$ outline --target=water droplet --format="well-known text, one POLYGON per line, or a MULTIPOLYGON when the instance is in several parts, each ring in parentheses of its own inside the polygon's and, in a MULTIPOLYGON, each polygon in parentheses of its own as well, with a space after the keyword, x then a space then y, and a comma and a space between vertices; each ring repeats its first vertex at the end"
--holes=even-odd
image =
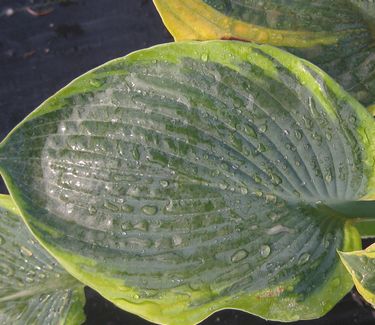
POLYGON ((121 206, 121 210, 126 213, 130 213, 134 211, 134 207, 127 204, 125 204, 121 206))
POLYGON ((181 236, 177 235, 173 235, 172 239, 174 246, 178 246, 181 245, 182 241, 182 240, 181 236))
POLYGON ((259 143, 256 150, 257 150, 258 154, 259 152, 262 153, 267 151, 267 147, 264 145, 265 144, 259 143))
POLYGON ((303 253, 300 257, 298 261, 298 264, 301 265, 302 265, 308 262, 310 258, 310 254, 308 253, 303 253))
POLYGON ((269 218, 274 222, 279 221, 277 220, 281 219, 281 215, 278 214, 274 212, 272 212, 269 214, 269 218))
POLYGON ((134 229, 137 229, 143 231, 148 231, 149 227, 149 223, 145 220, 140 222, 139 222, 134 225, 134 229))
POLYGON ((353 124, 353 122, 354 124, 357 120, 356 116, 352 115, 349 117, 349 122, 353 124))
POLYGON ((295 130, 294 133, 295 137, 297 140, 301 140, 303 136, 302 132, 298 130, 295 130))
POLYGON ((168 187, 169 183, 167 180, 161 180, 160 183, 161 187, 165 188, 168 187))
POLYGON ((248 189, 246 187, 242 187, 241 186, 240 191, 243 195, 246 195, 248 193, 248 189))
POLYGON ((134 294, 136 295, 133 295, 133 298, 138 300, 140 297, 138 294, 134 294))
POLYGON ((279 224, 271 228, 266 231, 266 234, 271 235, 276 235, 282 233, 291 233, 292 231, 291 229, 282 225, 279 224))
POLYGON ((263 133, 267 131, 268 127, 267 124, 263 124, 259 126, 259 131, 263 133))
POLYGON ((253 177, 254 181, 259 184, 262 183, 262 179, 259 175, 255 174, 253 177))
POLYGON ((331 172, 329 172, 325 175, 325 179, 328 183, 332 182, 332 176, 331 172))
POLYGON ((280 178, 278 175, 272 174, 271 177, 271 181, 273 185, 277 186, 281 184, 282 182, 281 176, 280 178))
POLYGON ((104 203, 104 207, 114 212, 118 212, 120 210, 118 206, 115 204, 111 202, 107 201, 104 203))
POLYGON ((96 214, 97 210, 95 206, 91 205, 88 210, 90 215, 92 215, 96 214))
POLYGON ((260 252, 261 256, 265 258, 269 256, 271 251, 271 250, 270 246, 266 245, 262 245, 260 248, 260 252))
POLYGON ((277 201, 277 197, 275 195, 271 194, 267 194, 265 197, 267 203, 276 203, 277 201))
POLYGON ((21 246, 20 249, 21 254, 26 257, 31 257, 33 254, 30 250, 23 246, 21 246))
POLYGON ((121 226, 121 230, 123 231, 127 231, 131 229, 132 227, 131 223, 129 222, 125 222, 127 223, 123 223, 121 226))
POLYGON ((289 131, 286 129, 284 129, 283 132, 284 135, 288 136, 289 135, 289 131))
POLYGON ((257 138, 257 134, 255 130, 250 126, 246 126, 245 129, 245 133, 249 136, 253 138, 257 138))
POLYGON ((317 141, 319 145, 321 144, 322 140, 322 139, 321 135, 315 132, 314 132, 312 136, 313 139, 317 141))
POLYGON ((147 206, 142 207, 142 212, 148 215, 154 215, 156 214, 158 209, 157 208, 156 206, 151 206, 145 205, 147 206))
POLYGON ((326 248, 327 249, 330 245, 330 243, 332 239, 332 234, 328 233, 327 233, 324 239, 323 244, 324 248, 326 248))
POLYGON ((168 200, 165 207, 166 211, 172 211, 173 209, 173 202, 172 200, 168 200))
POLYGON ((29 283, 33 283, 34 282, 34 278, 30 277, 26 277, 25 280, 25 282, 29 283))
POLYGON ((242 249, 240 250, 239 250, 232 255, 231 260, 234 264, 235 263, 239 262, 244 259, 248 256, 248 252, 246 250, 242 249))
POLYGON ((220 182, 219 187, 221 190, 226 190, 228 186, 227 184, 221 183, 220 182))

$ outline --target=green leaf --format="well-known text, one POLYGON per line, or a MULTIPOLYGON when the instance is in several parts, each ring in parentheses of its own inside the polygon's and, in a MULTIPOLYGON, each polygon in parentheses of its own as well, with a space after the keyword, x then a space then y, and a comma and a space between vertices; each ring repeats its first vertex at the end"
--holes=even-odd
POLYGON ((371 115, 372 114, 375 118, 375 105, 371 105, 373 106, 368 107, 368 109, 371 115))
MULTIPOLYGON (((120 307, 157 323, 170 324, 194 324, 222 308, 236 308, 268 318, 286 321, 319 317, 332 308, 352 287, 352 280, 340 262, 336 250, 348 251, 361 248, 360 237, 350 220, 358 217, 351 208, 360 198, 369 199, 374 191, 374 120, 368 112, 323 72, 311 64, 276 48, 231 41, 212 41, 168 44, 140 51, 108 63, 80 77, 49 99, 23 121, 2 143, 0 149, 1 174, 29 226, 37 237, 70 273, 120 307), (345 216, 340 212, 344 204, 345 216)), ((367 217, 374 208, 373 202, 364 203, 363 212, 367 217)))
POLYGON ((316 64, 337 80, 340 84, 359 100, 367 106, 375 103, 375 5, 373 1, 367 0, 320 0, 310 1, 292 0, 288 1, 268 0, 263 1, 245 0, 240 1, 234 0, 153 0, 166 26, 176 40, 238 39, 288 48, 291 52, 316 64))
POLYGON ((354 224, 360 234, 361 238, 375 238, 375 222, 374 220, 366 219, 364 220, 360 220, 356 223, 354 224))
POLYGON ((356 287, 358 291, 363 297, 366 301, 375 306, 375 243, 364 250, 351 252, 339 252, 340 256, 343 263, 352 277, 356 287))
POLYGON ((0 317, 0 324, 46 324, 73 325, 82 324, 85 319, 83 308, 85 301, 83 286, 76 280, 64 271, 56 262, 35 240, 23 222, 16 207, 9 196, 0 194, 0 317))

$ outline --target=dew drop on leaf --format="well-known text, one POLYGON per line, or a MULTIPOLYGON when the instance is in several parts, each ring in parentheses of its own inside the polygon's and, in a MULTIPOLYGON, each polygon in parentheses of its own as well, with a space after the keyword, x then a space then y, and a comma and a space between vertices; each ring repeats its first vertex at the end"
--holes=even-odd
POLYGON ((161 180, 160 183, 161 187, 165 188, 168 187, 169 183, 167 180, 161 180))
POLYGON ((262 245, 260 248, 260 252, 261 256, 265 258, 269 256, 271 251, 271 250, 270 246, 266 245, 262 245))
POLYGON ((91 205, 88 210, 90 215, 95 215, 97 211, 97 209, 95 207, 91 205))
POLYGON ((127 204, 124 204, 121 208, 122 211, 126 213, 130 213, 134 211, 134 207, 131 206, 127 204))
POLYGON ((292 231, 291 229, 282 225, 279 224, 267 230, 266 233, 268 235, 276 235, 282 233, 291 233, 292 231))
POLYGON ((308 262, 310 258, 310 254, 306 253, 303 253, 300 257, 298 261, 298 264, 301 265, 302 265, 308 262))
POLYGON ((259 126, 259 131, 263 133, 267 131, 268 127, 267 124, 263 124, 259 126))
POLYGON ((30 277, 26 277, 25 280, 26 283, 33 283, 34 281, 34 279, 30 277))
POLYGON ((26 257, 31 257, 33 254, 30 250, 23 246, 21 246, 20 249, 21 254, 26 257))
POLYGON ((240 250, 239 250, 232 255, 231 260, 234 263, 236 263, 244 259, 248 256, 248 252, 246 250, 242 249, 240 250))
POLYGON ((247 188, 245 187, 241 187, 240 190, 243 195, 246 195, 248 192, 247 188))
POLYGON ((172 238, 174 246, 178 246, 181 245, 182 241, 182 238, 178 235, 174 235, 172 238))
POLYGON ((282 182, 281 176, 280 178, 278 175, 272 174, 271 177, 271 181, 273 185, 277 186, 281 184, 282 182))
POLYGON ((143 221, 139 222, 134 225, 134 229, 136 229, 142 231, 148 231, 149 227, 149 223, 146 221, 143 221))
POLYGON ((151 206, 147 205, 143 207, 142 208, 142 212, 148 215, 154 215, 156 214, 158 209, 157 208, 156 206, 151 206))
POLYGON ((297 130, 295 130, 294 133, 295 137, 297 140, 301 140, 303 136, 301 131, 297 130))
POLYGON ((228 186, 226 185, 228 184, 221 183, 220 182, 219 187, 221 190, 226 190, 228 186))

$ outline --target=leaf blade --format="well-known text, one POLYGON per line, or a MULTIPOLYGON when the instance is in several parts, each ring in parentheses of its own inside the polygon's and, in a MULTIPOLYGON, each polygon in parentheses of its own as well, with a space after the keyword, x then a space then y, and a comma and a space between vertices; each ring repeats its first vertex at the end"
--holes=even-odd
POLYGON ((13 131, 1 145, 1 172, 12 195, 34 233, 69 272, 119 306, 155 322, 193 324, 222 308, 239 308, 270 319, 294 320, 298 318, 308 319, 324 314, 351 288, 352 282, 338 262, 337 250, 351 250, 360 248, 359 236, 342 215, 328 207, 333 203, 357 200, 373 192, 374 172, 372 165, 375 150, 371 141, 374 121, 366 111, 328 77, 314 66, 275 48, 235 42, 191 43, 161 45, 111 62, 81 77, 46 102, 13 131))
POLYGON ((374 255, 375 248, 374 244, 365 249, 365 250, 349 252, 339 252, 340 257, 347 270, 351 275, 358 291, 369 304, 375 305, 374 275, 374 264, 375 254, 374 255))
POLYGON ((58 266, 54 260, 35 242, 34 238, 20 219, 19 212, 8 195, 0 195, 0 226, 1 244, 0 248, 1 260, 1 277, 2 293, 0 299, 0 323, 25 324, 81 324, 85 318, 83 311, 83 306, 85 302, 83 287, 58 266))

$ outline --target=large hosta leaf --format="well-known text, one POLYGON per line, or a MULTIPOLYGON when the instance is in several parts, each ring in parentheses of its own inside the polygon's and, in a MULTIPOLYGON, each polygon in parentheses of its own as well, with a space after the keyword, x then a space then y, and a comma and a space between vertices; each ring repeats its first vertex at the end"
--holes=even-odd
POLYGON ((348 252, 340 252, 340 256, 342 261, 352 276, 356 287, 360 294, 370 303, 375 307, 375 244, 374 244, 364 250, 360 251, 348 252))
MULTIPOLYGON (((347 220, 356 215, 352 209, 360 198, 369 198, 374 190, 374 122, 370 114, 318 68, 276 48, 232 41, 170 44, 141 51, 111 62, 80 77, 40 106, 3 141, 0 151, 1 172, 11 193, 33 232, 59 261, 75 276, 121 307, 156 322, 170 324, 193 324, 222 308, 237 308, 271 319, 289 320, 318 317, 328 311, 352 286, 351 278, 339 261, 336 251, 360 249, 360 236, 347 220)), ((373 202, 367 202, 362 216, 373 217, 373 202)))
POLYGON ((255 0, 154 0, 166 26, 177 40, 190 40, 225 39, 232 38, 285 47, 290 51, 317 64, 332 76, 343 86, 365 105, 373 104, 375 99, 375 3, 370 0, 316 0, 312 1, 298 0, 281 1, 277 0, 253 1, 255 0))
POLYGON ((56 262, 36 241, 21 219, 18 211, 8 195, 0 195, 0 324, 10 324, 73 325, 82 324, 85 318, 83 310, 85 299, 82 285, 62 269, 56 262))

